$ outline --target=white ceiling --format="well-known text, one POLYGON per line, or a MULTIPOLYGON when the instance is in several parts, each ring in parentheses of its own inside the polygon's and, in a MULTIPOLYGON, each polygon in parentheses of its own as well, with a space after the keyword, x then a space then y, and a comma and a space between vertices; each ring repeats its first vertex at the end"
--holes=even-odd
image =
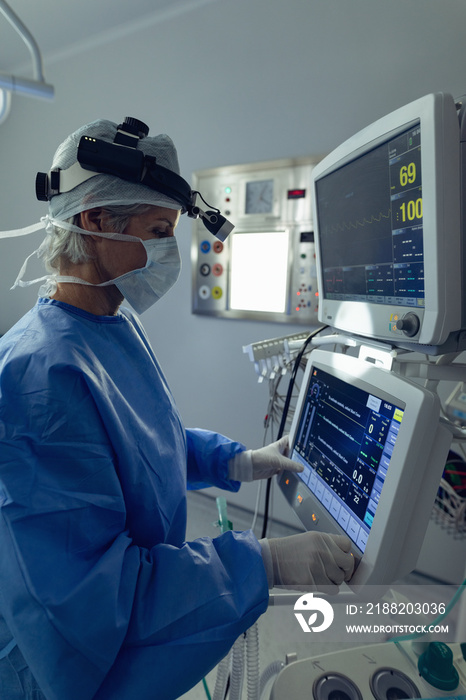
MULTIPOLYGON (((161 21, 174 15, 189 11, 195 6, 212 0, 42 0, 8 0, 8 5, 19 18, 33 36, 38 45, 44 59, 75 49, 80 45, 87 45, 97 40, 98 35, 109 35, 116 32, 126 31, 142 23, 161 21)), ((2 2, 0 4, 0 73, 6 74, 18 67, 24 68, 23 77, 30 77, 32 73, 30 53, 25 43, 1 11, 2 2)))

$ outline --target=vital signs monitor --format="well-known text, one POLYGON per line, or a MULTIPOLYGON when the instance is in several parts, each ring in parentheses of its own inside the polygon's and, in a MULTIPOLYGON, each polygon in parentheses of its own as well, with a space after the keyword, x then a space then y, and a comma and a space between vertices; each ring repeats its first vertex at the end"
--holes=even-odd
POLYGON ((345 142, 320 162, 313 170, 313 207, 319 293, 319 320, 337 329, 414 349, 424 345, 423 351, 433 354, 465 348, 466 306, 464 288, 464 255, 461 199, 462 175, 466 161, 462 156, 463 142, 463 106, 448 94, 438 93, 421 98, 395 111, 372 124, 345 142))
POLYGON ((388 585, 415 569, 451 440, 451 433, 439 422, 440 406, 437 395, 387 370, 351 356, 315 349, 309 357, 290 433, 291 458, 305 468, 299 475, 285 472, 279 477, 279 486, 305 528, 348 535, 352 543, 352 552, 359 563, 349 585, 356 589, 365 584, 388 585))

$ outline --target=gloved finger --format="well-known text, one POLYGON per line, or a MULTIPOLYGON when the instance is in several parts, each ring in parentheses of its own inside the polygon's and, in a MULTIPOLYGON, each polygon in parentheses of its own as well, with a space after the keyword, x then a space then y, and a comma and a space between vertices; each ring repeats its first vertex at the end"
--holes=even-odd
POLYGON ((285 470, 297 473, 303 471, 303 467, 299 464, 289 459, 286 455, 289 449, 288 436, 284 436, 280 440, 259 449, 251 451, 251 456, 253 468, 253 478, 256 479, 268 478, 285 470))
POLYGON ((344 580, 349 581, 354 573, 355 561, 353 554, 351 552, 351 540, 346 536, 343 535, 335 537, 335 541, 339 548, 340 548, 341 554, 337 552, 336 556, 336 560, 341 569, 344 571, 344 580))
POLYGON ((347 581, 351 578, 354 570, 354 556, 350 553, 346 553, 341 550, 334 555, 334 560, 336 565, 339 569, 344 580, 347 581))
POLYGON ((286 458, 286 462, 284 461, 283 460, 283 465, 280 471, 284 471, 283 470, 295 473, 300 473, 304 471, 304 467, 300 464, 297 462, 295 462, 286 458))
POLYGON ((280 453, 284 459, 281 460, 284 466, 281 468, 291 472, 298 473, 304 471, 304 467, 300 464, 289 459, 289 436, 285 434, 280 440, 275 443, 280 453))
POLYGON ((351 548, 352 543, 349 537, 345 535, 334 535, 333 538, 334 542, 338 545, 339 548, 345 552, 349 552, 351 548))
POLYGON ((288 457, 289 453, 289 437, 290 436, 286 435, 279 440, 275 443, 281 455, 288 457))
POLYGON ((322 581, 324 583, 332 583, 338 586, 342 584, 345 576, 345 572, 335 557, 327 554, 327 555, 321 557, 322 564, 321 569, 325 577, 322 581))
POLYGON ((351 546, 351 542, 347 536, 331 535, 327 533, 322 533, 322 542, 325 544, 328 554, 322 554, 322 559, 324 563, 324 567, 328 578, 339 586, 345 580, 349 580, 353 572, 354 566, 354 558, 349 550, 351 546))
POLYGON ((333 585, 338 587, 344 580, 344 573, 336 563, 331 558, 330 560, 326 558, 325 561, 321 558, 320 565, 317 566, 315 561, 311 569, 312 576, 315 584, 318 590, 322 590, 323 586, 331 586, 333 585))
POLYGON ((339 586, 343 583, 345 579, 345 575, 343 570, 339 567, 335 567, 331 574, 329 572, 328 576, 329 580, 337 586, 339 586))
POLYGON ((342 553, 342 555, 337 555, 334 560, 332 567, 327 567, 327 572, 330 579, 339 585, 345 581, 349 581, 354 571, 354 556, 350 553, 348 554, 342 553))
POLYGON ((351 579, 355 570, 355 563, 356 565, 355 559, 353 554, 351 554, 351 566, 349 563, 347 568, 345 571, 345 582, 349 582, 351 579))

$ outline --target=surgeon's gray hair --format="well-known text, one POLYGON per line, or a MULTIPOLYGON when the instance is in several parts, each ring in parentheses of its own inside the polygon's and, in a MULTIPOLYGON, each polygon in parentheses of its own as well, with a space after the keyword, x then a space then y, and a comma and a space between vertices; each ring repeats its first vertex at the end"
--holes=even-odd
MULTIPOLYGON (((87 234, 81 234, 56 225, 52 225, 52 230, 48 235, 40 252, 40 256, 44 263, 47 271, 54 273, 59 272, 61 263, 69 263, 76 264, 88 262, 92 259, 89 249, 87 234)), ((120 233, 124 231, 133 216, 141 215, 149 211, 152 207, 147 204, 106 206, 101 209, 105 215, 106 228, 110 231, 120 233)), ((79 227, 80 223, 80 213, 64 221, 79 227)))

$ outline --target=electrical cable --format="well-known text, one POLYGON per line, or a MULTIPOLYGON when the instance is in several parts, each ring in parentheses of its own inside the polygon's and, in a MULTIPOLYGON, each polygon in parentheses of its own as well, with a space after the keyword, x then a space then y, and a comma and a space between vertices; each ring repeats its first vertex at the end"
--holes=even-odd
MULTIPOLYGON (((298 372, 304 355, 313 338, 329 327, 328 325, 324 325, 311 332, 304 342, 295 360, 292 375, 290 379, 278 433, 276 439, 279 440, 283 435, 296 378, 298 372)), ((265 538, 268 526, 270 501, 272 482, 272 478, 267 479, 263 525, 261 538, 265 538)))
MULTIPOLYGON (((285 374, 279 373, 274 378, 269 380, 269 401, 265 418, 264 419, 264 426, 263 447, 275 441, 274 432, 275 421, 281 419, 285 398, 285 396, 279 393, 279 386, 285 374), (270 437, 267 436, 270 430, 270 437)), ((264 483, 261 479, 258 483, 253 519, 250 529, 254 532, 257 524, 259 513, 264 483)), ((294 362, 290 360, 289 362, 285 363, 285 370, 291 372, 294 362)), ((296 389, 299 394, 299 385, 295 384, 296 389)), ((274 512, 270 507, 269 512, 274 512)), ((289 416, 291 411, 288 411, 289 416)))
POLYGON ((211 695, 205 678, 204 677, 202 681, 207 700, 212 700, 212 696, 211 695))
POLYGON ((194 195, 198 195, 204 204, 208 207, 213 210, 217 213, 220 214, 220 210, 207 202, 199 191, 194 190, 192 193, 194 195))

